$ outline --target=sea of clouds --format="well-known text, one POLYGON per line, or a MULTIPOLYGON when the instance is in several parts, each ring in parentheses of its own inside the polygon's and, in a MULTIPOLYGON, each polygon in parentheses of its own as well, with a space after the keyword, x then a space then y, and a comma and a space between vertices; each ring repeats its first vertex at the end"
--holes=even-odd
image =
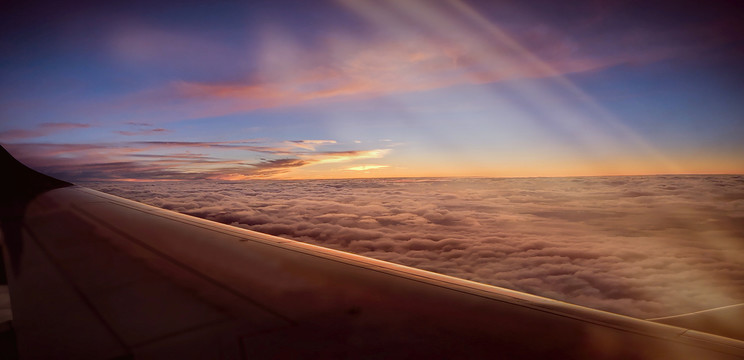
POLYGON ((314 180, 282 181, 261 180, 238 182, 202 181, 142 183, 100 182, 81 185, 152 205, 232 225, 463 278, 641 318, 660 317, 744 302, 744 176, 632 176, 620 177, 538 178, 474 178, 314 180))

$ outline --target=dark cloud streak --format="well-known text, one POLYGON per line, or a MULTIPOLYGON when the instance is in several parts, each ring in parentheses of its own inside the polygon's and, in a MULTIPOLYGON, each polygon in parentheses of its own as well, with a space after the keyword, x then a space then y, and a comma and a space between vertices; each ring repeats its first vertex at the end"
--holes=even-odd
POLYGON ((20 140, 40 137, 63 131, 76 129, 89 128, 91 124, 73 123, 43 123, 32 129, 13 129, 0 132, 0 140, 5 141, 15 141, 20 140))
POLYGON ((164 133, 169 132, 169 130, 162 128, 156 128, 154 129, 141 130, 133 131, 115 131, 115 133, 126 136, 134 136, 151 135, 155 135, 164 133))

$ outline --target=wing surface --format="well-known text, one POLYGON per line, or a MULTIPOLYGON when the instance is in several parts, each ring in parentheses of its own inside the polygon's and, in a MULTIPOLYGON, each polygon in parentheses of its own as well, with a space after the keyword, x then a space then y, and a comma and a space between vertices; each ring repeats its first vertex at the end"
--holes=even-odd
POLYGON ((543 358, 589 359, 736 359, 744 357, 744 342, 677 327, 631 318, 486 285, 237 228, 161 209, 76 186, 58 183, 20 196, 5 195, 0 221, 20 358, 64 358, 87 359, 135 358, 234 359, 275 358, 543 358))

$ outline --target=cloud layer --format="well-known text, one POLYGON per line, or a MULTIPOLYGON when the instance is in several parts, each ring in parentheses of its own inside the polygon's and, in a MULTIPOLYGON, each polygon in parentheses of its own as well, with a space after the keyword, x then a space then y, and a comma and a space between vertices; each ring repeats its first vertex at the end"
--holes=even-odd
MULTIPOLYGON (((198 180, 212 179, 221 180, 242 180, 258 178, 270 178, 286 174, 295 169, 315 164, 344 163, 360 160, 382 158, 391 152, 391 148, 347 150, 358 145, 338 144, 332 140, 301 140, 277 142, 264 139, 250 139, 239 141, 204 142, 198 141, 138 141, 114 143, 66 144, 32 143, 18 143, 6 145, 10 152, 23 162, 47 174, 69 181, 116 180, 127 181, 198 180), (336 150, 330 150, 326 146, 335 146, 336 150)), ((157 132, 163 129, 152 129, 157 132)))
POLYGON ((224 182, 210 181, 131 184, 121 183, 87 183, 82 185, 149 204, 253 230, 361 254, 367 256, 641 318, 665 316, 744 302, 744 185, 743 176, 656 176, 646 177, 536 178, 506 179, 378 179, 224 182))

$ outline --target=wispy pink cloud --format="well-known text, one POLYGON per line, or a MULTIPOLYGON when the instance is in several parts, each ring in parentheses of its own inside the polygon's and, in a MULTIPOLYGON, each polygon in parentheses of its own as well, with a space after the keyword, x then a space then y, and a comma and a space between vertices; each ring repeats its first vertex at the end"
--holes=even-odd
MULTIPOLYGON (((123 23, 108 35, 109 49, 114 58, 123 62, 170 64, 173 58, 179 59, 174 66, 219 69, 231 62, 234 77, 216 76, 211 80, 195 81, 188 78, 141 91, 108 104, 87 106, 86 111, 111 113, 131 110, 132 123, 154 123, 215 116, 315 102, 365 98, 445 88, 458 85, 491 83, 513 79, 555 77, 600 69, 626 63, 647 63, 692 54, 704 54, 705 46, 722 41, 721 31, 693 32, 688 29, 616 28, 603 26, 618 3, 594 6, 596 14, 569 28, 538 22, 527 14, 515 13, 515 19, 500 23, 463 2, 338 0, 340 4, 367 24, 367 31, 352 32, 332 25, 313 39, 313 47, 293 34, 291 25, 284 27, 280 23, 256 24, 252 29, 259 39, 251 48, 234 49, 206 35, 136 23, 123 23), (234 59, 242 57, 247 53, 253 54, 249 66, 236 68, 234 59), (705 41, 683 41, 693 35, 705 37, 705 41)), ((120 129, 128 135, 135 130, 120 129)))
POLYGON ((690 45, 675 40, 680 37, 678 33, 662 34, 642 30, 594 35, 589 28, 577 36, 543 25, 526 28, 512 28, 510 32, 482 16, 466 4, 456 1, 445 4, 417 1, 403 3, 344 0, 343 4, 384 35, 356 34, 331 32, 310 51, 285 31, 276 30, 276 24, 268 31, 258 31, 267 37, 258 51, 263 62, 259 64, 260 75, 245 83, 195 82, 177 82, 171 89, 177 97, 220 104, 195 110, 201 116, 294 105, 305 102, 433 90, 457 85, 492 83, 511 79, 552 77, 594 70, 629 62, 644 63, 657 61, 690 52, 690 45))
POLYGON ((256 140, 247 140, 243 141, 202 142, 196 141, 142 141, 133 143, 148 150, 153 149, 176 148, 207 148, 231 150, 242 150, 268 154, 283 155, 288 155, 293 153, 293 147, 284 145, 269 146, 263 145, 250 145, 262 143, 256 140))

